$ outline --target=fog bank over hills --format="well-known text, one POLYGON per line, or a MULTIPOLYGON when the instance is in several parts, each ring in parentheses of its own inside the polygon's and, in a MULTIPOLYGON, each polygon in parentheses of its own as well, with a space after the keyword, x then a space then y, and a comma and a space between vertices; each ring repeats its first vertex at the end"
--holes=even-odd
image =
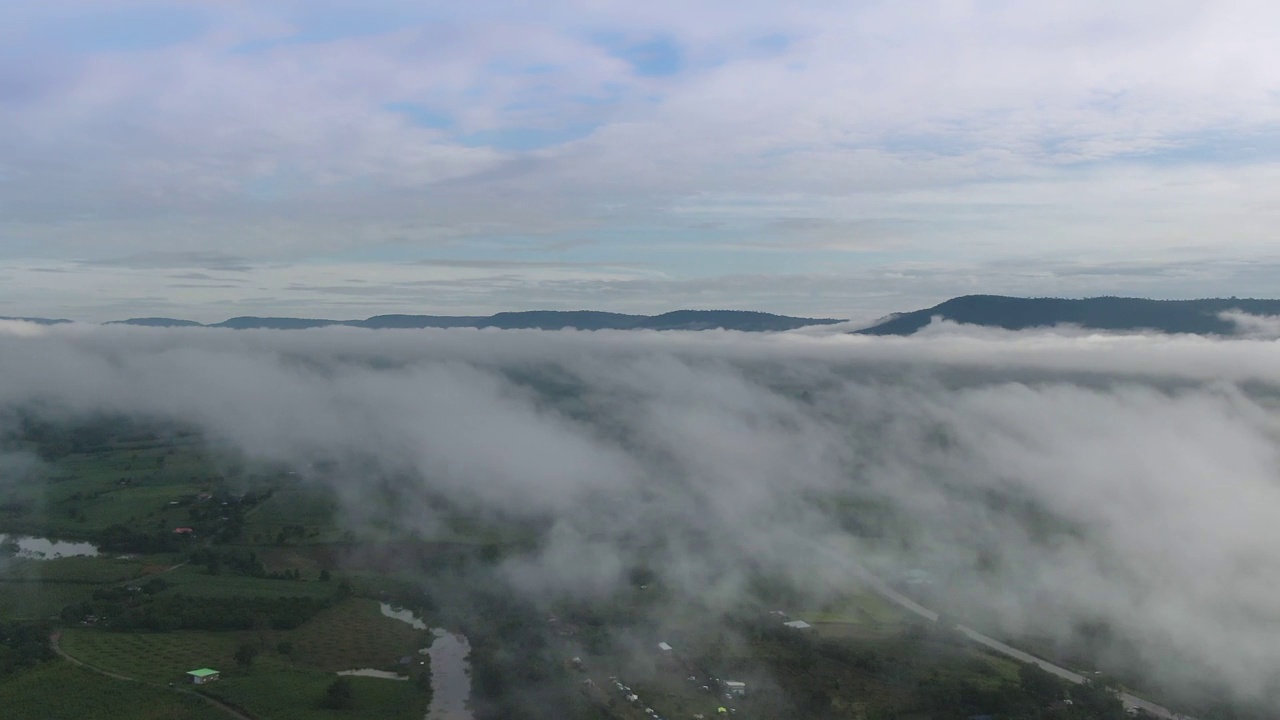
POLYGON ((361 320, 336 320, 283 317, 238 317, 210 325, 170 318, 134 318, 109 324, 122 324, 156 327, 210 327, 240 329, 304 329, 333 326, 344 326, 374 329, 409 329, 466 327, 475 328, 524 329, 556 330, 568 328, 586 330, 625 330, 629 329, 680 330, 724 329, 746 331, 779 331, 808 326, 835 324, 840 320, 790 317, 760 312, 721 310, 679 310, 654 316, 592 311, 541 311, 503 312, 489 316, 381 315, 361 320))
POLYGON ((795 333, 657 333, 553 331, 368 333, 328 327, 304 333, 214 333, 185 328, 0 323, 0 407, 11 422, 19 411, 61 420, 113 412, 182 422, 251 457, 306 468, 325 463, 344 503, 346 521, 427 538, 441 523, 440 506, 546 528, 540 543, 503 562, 511 589, 529 596, 607 596, 638 563, 651 568, 676 602, 729 612, 760 572, 787 579, 796 592, 817 601, 856 582, 839 558, 854 558, 886 575, 927 567, 945 590, 948 611, 994 633, 1070 638, 1082 623, 1103 623, 1114 630, 1114 656, 1163 681, 1254 703, 1275 700, 1280 654, 1270 631, 1280 619, 1280 528, 1274 520, 1280 501, 1280 342, 1153 333, 1120 335, 973 328, 940 320, 915 337, 851 335, 839 328, 795 333))
MULTIPOLYGON (((928 327, 935 319, 974 326, 1016 330, 1064 326, 1106 332, 1154 332, 1226 336, 1248 334, 1258 328, 1256 321, 1247 328, 1238 324, 1237 318, 1280 316, 1280 300, 1225 298, 1186 300, 1157 300, 1140 298, 1102 297, 1080 299, 1007 297, 991 295, 973 295, 954 298, 933 307, 897 313, 870 324, 848 323, 860 333, 872 335, 909 335, 928 327)), ((154 327, 207 327, 241 329, 305 329, 333 326, 344 326, 374 329, 470 328, 616 330, 692 330, 785 331, 846 323, 841 319, 790 317, 761 312, 733 310, 679 310, 651 316, 586 310, 570 311, 541 311, 501 312, 490 316, 456 316, 397 314, 373 316, 363 320, 340 320, 286 317, 235 317, 212 325, 169 317, 140 317, 106 323, 154 327)), ((65 319, 0 317, 0 320, 21 320, 45 325, 71 322, 65 319)))

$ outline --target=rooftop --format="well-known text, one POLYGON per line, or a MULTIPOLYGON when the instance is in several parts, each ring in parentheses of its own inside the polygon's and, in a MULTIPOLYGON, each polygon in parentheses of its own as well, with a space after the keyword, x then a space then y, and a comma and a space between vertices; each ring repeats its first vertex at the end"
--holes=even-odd
POLYGON ((187 672, 186 674, 198 677, 207 677, 207 676, 219 674, 219 671, 207 668, 199 669, 187 672))

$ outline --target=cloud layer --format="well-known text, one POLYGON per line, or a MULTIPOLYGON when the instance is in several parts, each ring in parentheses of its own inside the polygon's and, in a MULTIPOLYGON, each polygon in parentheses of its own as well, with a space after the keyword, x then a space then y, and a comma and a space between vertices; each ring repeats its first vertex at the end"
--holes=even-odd
POLYGON ((291 332, 180 330, 69 325, 43 329, 12 322, 0 327, 0 407, 38 406, 58 416, 121 412, 188 422, 253 458, 308 467, 317 460, 334 460, 347 523, 388 522, 397 530, 429 537, 440 527, 439 500, 466 513, 542 529, 535 551, 507 560, 508 582, 529 596, 609 596, 636 564, 649 564, 680 600, 723 612, 741 600, 756 572, 783 577, 815 601, 854 586, 850 558, 892 575, 909 567, 929 567, 939 579, 948 608, 996 632, 1068 637, 1078 622, 1105 620, 1125 639, 1128 660, 1161 681, 1222 683, 1236 700, 1259 701, 1274 692, 1280 659, 1268 629, 1280 618, 1276 472, 1280 464, 1280 346, 1273 341, 1061 333, 979 333, 941 326, 911 339, 808 334, 486 331, 368 331, 346 328, 291 332), (400 498, 389 518, 374 489, 394 477, 400 498), (881 534, 849 531, 880 525, 881 534))
MULTIPOLYGON (((378 310, 489 312, 536 300, 546 307, 582 306, 583 287, 605 287, 602 303, 618 309, 659 310, 652 296, 627 296, 627 283, 659 283, 692 304, 705 297, 727 306, 832 314, 894 310, 964 292, 966 278, 1007 293, 1029 283, 1023 269, 1062 294, 1117 291, 1138 282, 1152 295, 1233 294, 1249 281, 1244 261, 1274 260, 1280 75, 1267 30, 1280 20, 1269 2, 1082 2, 1044 6, 954 1, 759 4, 566 2, 432 6, 396 1, 323 3, 94 2, 61 0, 5 7, 0 62, 0 256, 70 272, 133 315, 216 301, 268 307, 321 302, 354 310, 368 264, 412 276, 412 261, 605 263, 567 273, 529 264, 505 273, 441 272, 469 290, 455 295, 425 287, 364 299, 378 310), (161 276, 75 262, 152 256, 183 258, 179 271, 200 271, 202 253, 230 257, 256 269, 248 293, 228 282, 174 287, 161 276), (773 303, 775 296, 819 277, 832 284, 875 281, 881 275, 901 278, 895 286, 773 303)), ((93 298, 39 292, 54 277, 15 266, 7 301, 28 308, 10 315, 55 314, 102 320, 93 298)))

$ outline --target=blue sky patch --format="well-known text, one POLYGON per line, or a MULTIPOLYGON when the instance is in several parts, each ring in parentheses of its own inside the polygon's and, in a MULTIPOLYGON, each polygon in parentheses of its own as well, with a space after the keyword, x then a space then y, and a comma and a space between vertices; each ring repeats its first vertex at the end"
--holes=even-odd
POLYGON ((44 41, 81 52, 139 51, 165 47, 200 37, 210 28, 210 21, 206 15, 194 9, 185 7, 161 7, 157 6, 103 10, 50 21, 34 29, 33 35, 44 41))
POLYGON ((393 102, 382 105, 384 109, 404 115, 417 126, 448 130, 454 126, 454 119, 450 114, 440 111, 431 109, 418 103, 408 102, 393 102))
POLYGON ((490 147, 501 150, 514 151, 529 151, 551 147, 587 137, 598 128, 599 124, 589 124, 550 128, 509 128, 480 131, 456 138, 461 144, 473 147, 490 147))
POLYGON ((672 38, 661 37, 641 42, 636 42, 610 35, 603 35, 598 38, 598 42, 608 50, 610 54, 629 63, 637 75, 648 77, 663 77, 678 74, 685 66, 684 51, 672 38))
POLYGON ((787 35, 779 33, 774 33, 757 38, 751 44, 752 48, 758 52, 767 55, 774 55, 783 53, 791 47, 791 40, 787 35))

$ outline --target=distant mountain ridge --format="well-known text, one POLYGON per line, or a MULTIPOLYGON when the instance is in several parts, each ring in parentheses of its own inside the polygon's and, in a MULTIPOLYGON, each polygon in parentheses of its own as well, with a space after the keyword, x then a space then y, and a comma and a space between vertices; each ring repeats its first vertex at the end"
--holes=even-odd
POLYGON ((44 318, 20 317, 0 316, 0 321, 17 321, 26 322, 44 325, 51 325, 69 323, 73 321, 66 319, 54 319, 44 318))
POLYGON ((870 335, 910 335, 929 325, 935 316, 958 323, 1015 330, 1070 324, 1093 330, 1116 331, 1132 331, 1149 330, 1167 333, 1182 333, 1204 335, 1233 335, 1237 329, 1234 324, 1219 317, 1223 312, 1236 310, 1255 315, 1280 315, 1280 300, 1224 298, 1188 300, 1157 300, 1137 298, 1101 297, 1084 299, 1024 298, 989 295, 972 295, 954 298, 930 308, 894 315, 870 327, 855 332, 870 335))
MULTIPOLYGON (((855 333, 871 335, 910 335, 929 325, 935 317, 963 324, 1017 330, 1068 324, 1091 330, 1123 332, 1148 331, 1205 335, 1234 335, 1236 326, 1220 314, 1234 309, 1251 315, 1280 316, 1280 300, 1228 298, 1184 300, 1159 300, 1119 297, 1099 297, 1082 299, 1028 298, 991 295, 971 295, 953 298, 933 307, 891 315, 855 333)), ((452 316, 397 314, 378 315, 361 320, 342 320, 282 317, 237 317, 208 325, 184 319, 156 317, 134 318, 106 323, 153 327, 211 327, 237 329, 303 329, 332 326, 343 326, 376 329, 459 328, 622 330, 697 330, 722 329, 752 332, 779 331, 845 322, 841 319, 792 317, 761 312, 729 310, 679 310, 653 316, 597 311, 545 311, 502 312, 487 316, 452 316)), ((48 325, 72 322, 64 319, 0 317, 0 320, 18 320, 48 325)))
POLYGON ((103 324, 111 325, 122 324, 155 327, 183 327, 202 326, 202 324, 194 321, 170 318, 156 317, 148 317, 144 318, 133 318, 121 321, 111 321, 103 324))
POLYGON ((107 323, 155 327, 210 327, 240 329, 303 329, 332 326, 342 326, 385 329, 455 328, 459 327, 517 329, 574 329, 587 330, 610 329, 691 330, 723 329, 753 332, 789 330, 807 326, 839 323, 840 319, 791 317, 761 312, 728 310, 680 310, 654 316, 634 315, 597 311, 540 311, 502 312, 487 316, 381 315, 361 320, 341 320, 276 317, 235 317, 219 323, 203 324, 192 321, 169 318, 135 318, 107 323))

